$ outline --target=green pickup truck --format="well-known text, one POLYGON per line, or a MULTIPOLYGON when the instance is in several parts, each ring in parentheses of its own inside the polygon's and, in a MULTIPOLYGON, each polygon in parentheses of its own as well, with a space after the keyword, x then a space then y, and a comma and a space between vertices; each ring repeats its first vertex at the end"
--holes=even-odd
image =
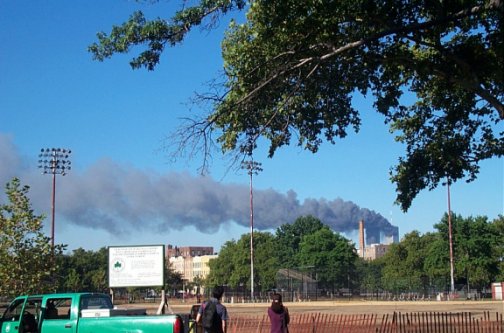
POLYGON ((64 293, 60 294, 53 294, 26 296, 20 296, 12 301, 0 319, 0 333, 184 333, 183 319, 178 315, 146 315, 145 309, 118 309, 114 307, 109 296, 105 294, 91 293, 64 293))

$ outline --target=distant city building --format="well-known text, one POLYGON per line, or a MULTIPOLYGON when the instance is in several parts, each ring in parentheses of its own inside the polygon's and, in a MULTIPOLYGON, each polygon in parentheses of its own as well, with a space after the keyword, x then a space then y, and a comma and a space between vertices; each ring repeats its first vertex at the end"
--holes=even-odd
POLYGON ((189 282, 193 282, 196 277, 203 279, 209 274, 210 270, 208 264, 211 259, 219 257, 213 253, 213 247, 200 247, 196 246, 178 247, 174 247, 168 243, 166 254, 167 258, 175 272, 181 273, 183 279, 189 282))
POLYGON ((383 256, 389 250, 390 244, 398 242, 398 236, 395 234, 384 238, 385 244, 373 244, 366 246, 365 241, 365 234, 364 219, 359 222, 359 247, 357 251, 359 256, 367 260, 374 260, 383 256))
POLYGON ((362 257, 366 260, 374 260, 383 256, 384 256, 390 247, 390 244, 372 244, 370 245, 365 247, 363 256, 360 257, 362 257))
POLYGON ((193 257, 207 255, 214 255, 213 247, 190 246, 180 247, 174 246, 168 243, 166 251, 166 257, 168 258, 181 256, 184 257, 193 257))
POLYGON ((195 257, 193 258, 192 267, 193 267, 192 274, 192 280, 197 277, 201 278, 205 278, 210 273, 209 262, 210 260, 219 257, 216 255, 206 255, 204 256, 195 257))

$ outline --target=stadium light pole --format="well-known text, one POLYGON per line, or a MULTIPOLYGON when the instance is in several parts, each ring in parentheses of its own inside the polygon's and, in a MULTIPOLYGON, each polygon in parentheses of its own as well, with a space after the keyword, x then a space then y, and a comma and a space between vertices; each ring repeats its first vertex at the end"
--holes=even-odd
POLYGON ((455 291, 454 280, 454 264, 453 245, 452 228, 451 213, 451 209, 450 186, 450 180, 448 177, 447 184, 447 190, 448 212, 448 232, 449 244, 450 266, 450 300, 453 295, 455 291))
POLYGON ((71 162, 69 159, 70 153, 71 155, 71 150, 67 149, 55 148, 48 148, 44 149, 41 149, 39 156, 39 163, 38 167, 42 170, 42 174, 52 174, 52 203, 51 207, 52 211, 51 230, 51 246, 54 250, 55 230, 55 201, 56 179, 56 175, 60 174, 60 175, 64 176, 71 168, 71 162))
POLYGON ((247 170, 250 178, 250 190, 249 194, 250 202, 250 259, 251 281, 251 301, 255 300, 254 299, 254 244, 253 239, 254 221, 253 198, 253 174, 257 175, 262 170, 260 162, 256 162, 252 160, 248 161, 242 161, 242 168, 247 170))

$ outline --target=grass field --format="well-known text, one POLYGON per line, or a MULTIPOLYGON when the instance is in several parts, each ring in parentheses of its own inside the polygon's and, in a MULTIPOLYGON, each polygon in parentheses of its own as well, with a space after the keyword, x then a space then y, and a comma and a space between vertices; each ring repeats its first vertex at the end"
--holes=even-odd
MULTIPOLYGON (((386 314, 391 314, 395 312, 407 313, 428 312, 445 312, 456 313, 467 312, 476 317, 481 317, 486 311, 492 314, 499 313, 504 315, 504 301, 418 301, 414 302, 400 301, 395 302, 391 301, 378 302, 378 301, 340 301, 297 302, 297 303, 286 302, 285 305, 289 308, 289 312, 294 314, 301 313, 320 313, 353 314, 375 314, 380 316, 386 314)), ((234 316, 258 315, 265 314, 270 303, 243 303, 237 304, 225 303, 230 316, 234 316)), ((181 314, 189 314, 191 307, 197 303, 191 302, 169 302, 169 307, 174 313, 181 314)), ((155 314, 160 304, 152 303, 134 303, 119 305, 119 307, 136 308, 146 308, 149 314, 155 314)), ((0 313, 3 313, 4 308, 0 305, 0 313)))

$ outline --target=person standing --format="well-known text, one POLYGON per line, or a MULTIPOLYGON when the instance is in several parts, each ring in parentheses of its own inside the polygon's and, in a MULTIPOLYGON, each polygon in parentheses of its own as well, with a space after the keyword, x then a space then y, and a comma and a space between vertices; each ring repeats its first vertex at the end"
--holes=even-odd
POLYGON ((227 308, 220 302, 224 292, 224 288, 221 286, 216 286, 212 292, 212 297, 207 301, 202 303, 198 311, 196 319, 196 323, 203 325, 204 331, 206 333, 226 333, 227 327, 227 322, 229 319, 227 308), (208 316, 212 316, 213 325, 210 327, 205 327, 205 322, 209 321, 208 316))
POLYGON ((268 310, 268 315, 270 320, 271 326, 270 333, 288 333, 288 326, 290 319, 287 307, 284 306, 282 302, 282 297, 279 293, 272 294, 272 303, 268 310))

